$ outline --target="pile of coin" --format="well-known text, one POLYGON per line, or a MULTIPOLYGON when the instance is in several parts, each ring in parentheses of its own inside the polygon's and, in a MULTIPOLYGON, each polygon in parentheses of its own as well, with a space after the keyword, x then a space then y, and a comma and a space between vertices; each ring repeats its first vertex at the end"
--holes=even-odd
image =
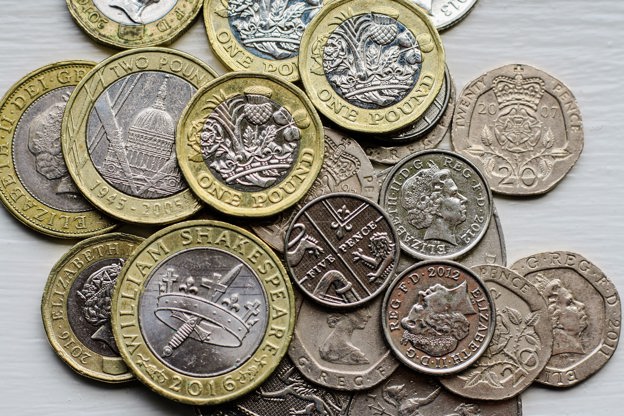
POLYGON ((2 158, 0 196, 7 209, 23 224, 52 237, 82 239, 52 269, 42 299, 42 315, 48 339, 60 358, 85 377, 112 383, 137 379, 162 396, 197 407, 200 415, 521 415, 520 394, 535 381, 554 387, 574 386, 599 370, 614 353, 619 339, 621 314, 618 290, 597 267, 578 253, 564 252, 537 253, 507 266, 506 251, 492 193, 517 197, 544 194, 560 182, 579 157, 583 146, 582 120, 573 95, 560 81, 530 65, 514 64, 495 69, 467 85, 457 98, 438 31, 458 21, 477 1, 465 1, 455 9, 424 1, 379 2, 370 0, 298 1, 207 0, 203 6, 207 35, 215 55, 233 72, 220 76, 199 58, 159 46, 181 34, 199 12, 203 2, 66 0, 72 16, 92 38, 126 50, 99 62, 58 62, 29 73, 6 94, 0 104, 2 158), (112 232, 119 223, 165 227, 142 237, 112 232), (449 132, 454 151, 435 149, 449 132))

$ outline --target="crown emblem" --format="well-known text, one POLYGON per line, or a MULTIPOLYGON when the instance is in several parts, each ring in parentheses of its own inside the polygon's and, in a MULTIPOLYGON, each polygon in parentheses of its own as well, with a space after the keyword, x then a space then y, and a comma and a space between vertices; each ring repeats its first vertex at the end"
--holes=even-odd
POLYGON ((326 171, 334 180, 336 184, 340 183, 345 180, 351 177, 354 173, 358 171, 361 165, 360 161, 354 156, 346 151, 346 147, 345 140, 342 138, 340 143, 335 143, 330 139, 326 139, 327 152, 326 153, 326 163, 329 167, 326 171))
POLYGON ((493 80, 494 88, 494 93, 501 108, 516 105, 524 105, 536 110, 545 90, 545 84, 543 80, 539 78, 524 78, 523 73, 524 69, 519 65, 513 70, 517 73, 513 78, 506 76, 501 76, 497 77, 493 80))
POLYGON ((252 327, 260 320, 256 317, 260 312, 261 303, 259 299, 246 302, 242 308, 238 301, 238 294, 234 293, 229 297, 224 297, 226 291, 239 274, 242 268, 241 263, 224 274, 214 273, 209 277, 201 278, 198 283, 192 275, 182 279, 176 272, 174 268, 168 268, 165 274, 161 279, 155 315, 159 320, 172 329, 176 331, 164 348, 161 356, 166 357, 171 356, 176 349, 190 338, 198 342, 225 347, 236 347, 240 346, 252 327))

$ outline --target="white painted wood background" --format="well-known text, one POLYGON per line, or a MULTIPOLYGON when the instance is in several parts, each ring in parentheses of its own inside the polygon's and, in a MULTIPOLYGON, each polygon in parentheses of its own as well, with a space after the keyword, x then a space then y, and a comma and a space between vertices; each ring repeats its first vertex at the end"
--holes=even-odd
MULTIPOLYGON (((624 294, 622 263, 624 252, 624 162, 624 46, 624 2, 617 0, 481 0, 463 23, 443 34, 450 69, 459 88, 490 68, 517 62, 531 64, 548 72, 565 82, 576 96, 581 109, 585 128, 585 148, 579 161, 568 177, 553 191, 543 197, 524 200, 495 198, 507 241, 509 262, 536 252, 552 250, 569 250, 581 253, 602 268, 624 294)), ((110 387, 80 378, 56 357, 46 340, 40 317, 39 306, 43 288, 50 269, 72 243, 43 237, 25 228, 0 207, 0 414, 53 416, 114 415, 154 416, 163 415, 193 415, 192 408, 170 402, 155 395, 138 383, 110 387)), ((0 35, 0 94, 26 73, 51 62, 69 59, 102 60, 116 51, 98 45, 80 31, 71 19, 63 0, 2 0, 0 35)), ((556 391, 534 386, 523 394, 524 414, 533 416, 568 415, 616 416, 624 414, 624 351, 621 347, 605 368, 591 379, 572 389, 556 391)), ((201 19, 172 46, 195 55, 208 62, 220 73, 226 72, 211 53, 201 19)))

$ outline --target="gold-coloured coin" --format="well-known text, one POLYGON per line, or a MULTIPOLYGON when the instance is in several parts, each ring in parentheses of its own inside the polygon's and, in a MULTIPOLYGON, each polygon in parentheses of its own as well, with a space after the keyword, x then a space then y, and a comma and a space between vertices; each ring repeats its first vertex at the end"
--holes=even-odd
POLYGON ((187 0, 181 1, 167 0, 65 0, 71 15, 81 29, 98 42, 118 48, 133 48, 154 46, 168 44, 178 37, 187 29, 197 16, 202 6, 202 0, 187 0))
POLYGON ((214 71, 203 62, 187 54, 175 50, 160 48, 145 48, 122 52, 102 62, 82 80, 70 98, 63 121, 62 138, 63 151, 69 171, 80 190, 93 205, 110 215, 123 221, 141 224, 167 224, 187 217, 200 209, 200 203, 189 189, 178 168, 175 153, 175 129, 183 108, 197 90, 216 77, 214 71))
POLYGON ((193 405, 216 404, 231 400, 255 389, 271 374, 287 351, 294 327, 294 296, 288 276, 279 259, 266 244, 249 232, 227 223, 203 220, 178 223, 158 232, 144 242, 125 265, 113 295, 112 314, 113 331, 123 358, 139 380, 156 392, 170 399, 193 405))
POLYGON ((429 107, 435 99, 444 81, 445 55, 441 40, 435 28, 420 8, 408 0, 385 2, 374 0, 339 0, 327 4, 308 26, 302 39, 299 57, 300 75, 306 91, 317 109, 330 120, 347 129, 368 133, 386 133, 404 128, 415 122, 429 107))
POLYGON ((299 80, 299 74, 297 60, 301 38, 306 27, 325 2, 321 0, 289 0, 285 1, 273 0, 262 2, 250 0, 205 0, 204 17, 209 42, 216 55, 227 68, 234 70, 260 72, 283 77, 292 82, 299 80), (270 18, 265 17, 270 13, 270 18))
POLYGON ((61 150, 61 122, 68 98, 81 79, 94 67, 95 63, 83 61, 65 61, 51 64, 31 72, 15 84, 6 94, 0 103, 0 198, 11 214, 24 224, 35 230, 50 236, 65 238, 83 238, 107 232, 115 227, 115 223, 98 212, 82 196, 69 175, 61 150))
POLYGON ((254 73, 230 73, 219 78, 200 90, 186 108, 180 120, 176 145, 180 167, 191 188, 203 201, 224 213, 238 216, 257 217, 273 215, 293 205, 304 196, 313 183, 322 165, 324 142, 323 128, 319 117, 312 104, 300 89, 278 77, 254 73))
POLYGON ((133 376, 120 357, 112 332, 110 319, 111 311, 111 298, 114 285, 124 263, 143 239, 129 234, 113 233, 87 239, 77 244, 56 263, 50 274, 44 290, 41 308, 42 318, 49 342, 60 358, 79 374, 97 380, 112 383, 129 381, 133 376))

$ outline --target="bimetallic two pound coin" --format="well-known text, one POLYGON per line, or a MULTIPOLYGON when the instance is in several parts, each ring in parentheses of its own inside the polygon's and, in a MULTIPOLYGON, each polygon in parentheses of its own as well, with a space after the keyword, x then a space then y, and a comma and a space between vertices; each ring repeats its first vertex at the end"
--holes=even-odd
POLYGON ((447 259, 456 258, 470 251, 482 238, 486 232, 492 215, 492 196, 486 180, 476 167, 463 157, 451 152, 439 150, 419 152, 400 161, 385 178, 380 197, 380 205, 386 210, 399 234, 402 249, 412 256, 421 259, 447 259))
POLYGON ((204 18, 209 42, 217 57, 231 70, 260 72, 283 77, 292 82, 299 80, 298 57, 301 39, 307 26, 323 5, 324 0, 271 0, 258 2, 254 0, 206 0, 204 10, 204 18))
POLYGON ((201 206, 187 185, 178 167, 175 149, 176 128, 183 109, 196 91, 216 77, 214 71, 198 59, 179 51, 161 48, 146 48, 122 52, 102 62, 82 80, 70 98, 63 121, 62 138, 63 151, 70 174, 86 198, 99 209, 120 220, 140 224, 166 224, 188 217, 199 210, 201 206))
POLYGON ((294 326, 294 297, 288 276, 279 259, 265 244, 251 233, 232 225, 215 221, 189 221, 173 225, 158 232, 145 241, 126 264, 114 292, 112 310, 113 332, 124 360, 139 380, 156 392, 173 400, 195 405, 216 404, 228 401, 254 390, 271 374, 287 351, 294 326))
POLYGON ((114 286, 124 263, 143 239, 132 235, 117 233, 113 233, 87 239, 77 244, 56 263, 50 274, 44 290, 41 308, 43 323, 50 343, 60 358, 79 374, 97 380, 112 383, 128 381, 134 377, 121 358, 111 329, 111 300, 114 286))
POLYGON ((347 129, 372 134, 386 133, 406 128, 422 116, 436 98, 444 82, 445 56, 439 35, 420 7, 407 0, 384 2, 372 0, 342 0, 331 2, 324 6, 307 28, 302 39, 299 60, 300 75, 306 91, 319 111, 333 122, 347 129))
POLYGON ((218 210, 229 215, 253 217, 264 217, 276 214, 297 203, 312 186, 322 166, 324 143, 323 128, 320 119, 313 106, 302 91, 290 83, 278 77, 260 74, 239 72, 226 74, 199 91, 185 109, 178 126, 177 153, 181 169, 192 190, 206 203, 218 210))
POLYGON ((169 43, 179 36, 188 28, 200 11, 202 4, 202 0, 66 0, 69 11, 80 28, 96 41, 118 48, 133 48, 155 46, 169 43))
POLYGON ((583 127, 580 111, 573 94, 563 83, 539 69, 526 65, 519 64, 505 66, 492 70, 473 81, 462 90, 454 117, 451 137, 453 148, 474 163, 486 176, 493 192, 515 196, 528 196, 544 194, 554 188, 572 168, 580 156, 584 141, 583 127))
POLYGON ((65 61, 51 64, 36 70, 25 76, 8 91, 0 103, 0 198, 8 210, 20 221, 34 230, 51 236, 67 238, 82 238, 104 233, 115 227, 115 223, 104 216, 85 200, 69 174, 61 149, 61 126, 67 102, 74 88, 87 73, 93 69, 94 63, 82 61, 65 61))
POLYGON ((387 215, 377 204, 362 196, 344 193, 331 193, 317 198, 303 207, 291 223, 285 239, 286 261, 293 280, 308 298, 327 306, 339 308, 351 307, 367 303, 382 292, 394 275, 400 252, 398 237, 387 215))
POLYGON ((479 277, 471 271, 458 263, 440 260, 418 263, 400 274, 391 284, 386 293, 382 308, 382 322, 384 334, 389 345, 399 359, 410 368, 425 373, 435 375, 446 375, 459 372, 469 367, 484 353, 494 333, 495 321, 495 307, 488 290, 479 277))

